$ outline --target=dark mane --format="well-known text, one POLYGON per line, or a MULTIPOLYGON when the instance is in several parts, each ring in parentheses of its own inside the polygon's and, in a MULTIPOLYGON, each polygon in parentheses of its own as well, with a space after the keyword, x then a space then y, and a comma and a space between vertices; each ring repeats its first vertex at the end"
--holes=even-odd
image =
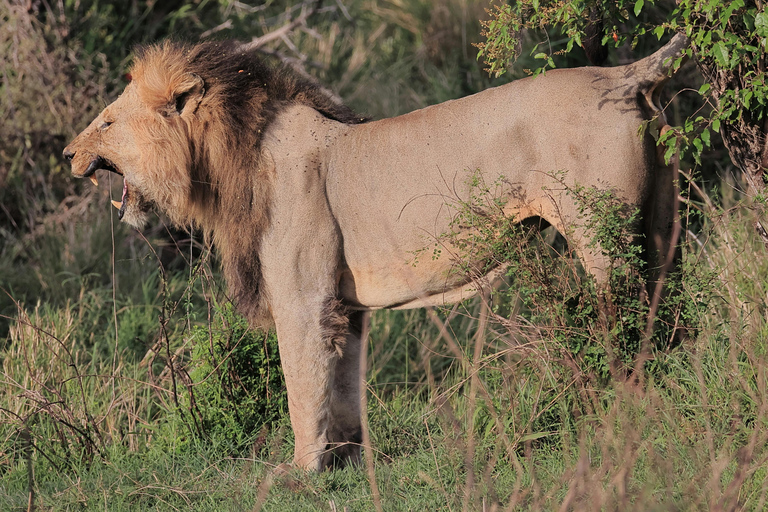
MULTIPOLYGON (((184 68, 202 78, 207 89, 215 88, 220 104, 225 110, 224 117, 228 119, 233 135, 263 133, 277 114, 289 104, 300 104, 312 107, 328 118, 347 124, 357 124, 367 122, 368 118, 357 114, 349 107, 338 102, 316 82, 300 76, 285 65, 273 65, 264 60, 256 49, 247 49, 241 42, 231 41, 207 41, 193 46, 176 42, 171 43, 187 62, 184 68), (258 119, 254 119, 254 99, 261 99, 258 119)), ((147 48, 140 47, 135 50, 136 58, 140 61, 147 48)))

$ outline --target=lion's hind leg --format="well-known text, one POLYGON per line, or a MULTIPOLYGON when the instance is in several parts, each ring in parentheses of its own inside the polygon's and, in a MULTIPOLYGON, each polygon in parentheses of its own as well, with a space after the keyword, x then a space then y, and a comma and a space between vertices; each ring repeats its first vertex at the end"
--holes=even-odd
POLYGON ((331 398, 331 415, 328 428, 328 447, 323 459, 323 466, 327 468, 339 468, 360 463, 362 438, 361 421, 361 382, 365 375, 360 375, 360 352, 364 348, 366 340, 364 338, 370 317, 370 312, 355 311, 349 314, 349 324, 345 342, 336 365, 331 398))

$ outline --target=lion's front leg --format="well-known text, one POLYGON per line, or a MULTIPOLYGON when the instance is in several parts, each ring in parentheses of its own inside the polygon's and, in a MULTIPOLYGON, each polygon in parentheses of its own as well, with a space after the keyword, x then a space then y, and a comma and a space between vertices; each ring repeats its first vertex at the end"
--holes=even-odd
POLYGON ((338 301, 327 299, 315 307, 308 305, 286 309, 277 307, 274 313, 281 359, 287 387, 289 412, 295 437, 294 466, 317 471, 329 468, 341 467, 359 461, 361 437, 359 368, 362 322, 368 317, 362 313, 352 313, 351 327, 338 301))
POLYGON ((287 390, 290 419, 295 438, 294 466, 317 471, 323 469, 323 459, 329 444, 328 431, 331 414, 331 400, 333 379, 339 356, 334 348, 329 346, 324 342, 318 312, 296 311, 296 315, 287 316, 283 315, 275 319, 280 354, 287 390))

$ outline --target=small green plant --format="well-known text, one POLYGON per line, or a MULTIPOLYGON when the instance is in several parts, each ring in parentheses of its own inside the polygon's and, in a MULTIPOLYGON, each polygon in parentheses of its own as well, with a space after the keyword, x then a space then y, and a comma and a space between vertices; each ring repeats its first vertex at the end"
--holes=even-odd
POLYGON ((279 358, 277 340, 274 332, 264 332, 250 329, 246 320, 235 312, 231 303, 218 306, 215 322, 210 326, 200 326, 193 328, 191 335, 193 346, 189 369, 191 383, 182 395, 181 405, 191 413, 187 419, 192 432, 226 446, 231 452, 238 452, 249 447, 287 412, 287 401, 284 380, 279 358))
POLYGON ((488 187, 476 173, 469 181, 471 192, 467 201, 453 205, 457 211, 448 231, 437 240, 456 259, 453 270, 474 279, 484 275, 493 267, 505 264, 507 286, 496 292, 491 302, 494 318, 500 322, 516 322, 526 327, 525 340, 540 339, 555 341, 564 359, 575 361, 583 374, 604 381, 612 375, 628 375, 644 343, 649 342, 655 348, 670 348, 670 339, 683 322, 691 322, 684 327, 692 329, 713 288, 697 278, 692 265, 681 266, 666 280, 667 298, 657 311, 652 311, 647 290, 647 269, 643 244, 635 231, 640 222, 638 209, 627 206, 610 191, 578 186, 567 186, 559 174, 552 176, 564 186, 579 208, 582 226, 589 238, 586 243, 590 249, 599 248, 608 259, 608 281, 598 288, 592 276, 585 273, 570 250, 561 243, 552 245, 545 240, 548 235, 506 213, 504 208, 505 184, 501 179, 488 187), (649 324, 657 327, 649 332, 649 324))

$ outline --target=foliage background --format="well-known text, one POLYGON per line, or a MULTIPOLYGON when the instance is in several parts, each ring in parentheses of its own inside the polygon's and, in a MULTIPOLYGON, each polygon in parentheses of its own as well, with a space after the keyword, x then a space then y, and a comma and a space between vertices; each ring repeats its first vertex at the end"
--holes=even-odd
MULTIPOLYGON (((229 306, 215 258, 196 233, 173 231, 161 218, 140 234, 117 222, 108 198, 119 194, 120 183, 93 185, 72 179, 60 151, 125 86, 132 46, 165 38, 231 37, 249 41, 316 7, 315 2, 207 0, 188 1, 0 0, 0 313, 0 510, 140 509, 449 510, 463 509, 658 510, 762 510, 766 501, 768 409, 765 370, 768 366, 768 258, 752 226, 764 219, 760 198, 743 194, 747 188, 713 129, 704 159, 683 155, 684 180, 683 301, 697 314, 696 328, 681 343, 654 345, 642 372, 632 372, 638 347, 615 357, 644 316, 616 317, 610 326, 594 320, 577 265, 554 233, 544 233, 544 241, 523 247, 499 246, 498 258, 517 258, 517 276, 533 276, 505 292, 440 311, 380 312, 373 317, 369 356, 368 405, 374 472, 352 469, 319 475, 294 474, 277 482, 268 471, 289 458, 292 448, 273 337, 248 332, 229 306)), ((576 45, 566 54, 570 38, 540 24, 521 32, 519 61, 500 79, 490 79, 476 57, 486 3, 472 0, 330 0, 320 4, 304 26, 264 46, 265 55, 312 74, 358 111, 381 119, 522 77, 550 58, 560 68, 588 63, 576 45)), ((684 136, 695 137, 719 110, 697 95, 704 81, 690 64, 667 86, 670 118, 684 136)), ((651 30, 676 8, 671 2, 625 3, 626 18, 606 28, 632 40, 639 26, 651 30)), ((638 34, 638 41, 610 50, 610 65, 633 61, 659 47, 655 36, 638 34)), ((573 26, 584 29, 583 17, 573 16, 573 26)))

